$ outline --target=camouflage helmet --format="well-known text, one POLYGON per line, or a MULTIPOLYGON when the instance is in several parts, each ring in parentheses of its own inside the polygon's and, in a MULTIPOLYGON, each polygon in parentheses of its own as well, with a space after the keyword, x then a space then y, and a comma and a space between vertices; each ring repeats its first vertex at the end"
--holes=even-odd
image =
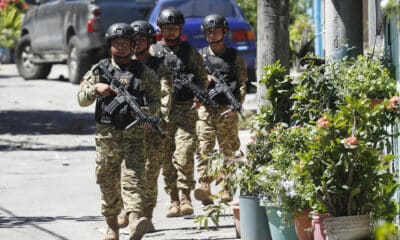
POLYGON ((108 29, 105 35, 108 45, 110 45, 112 39, 116 38, 120 38, 124 37, 130 39, 131 41, 135 40, 133 38, 133 31, 132 27, 128 24, 124 23, 114 23, 116 24, 112 24, 108 29))
POLYGON ((169 24, 180 25, 185 23, 185 20, 183 15, 181 11, 177 9, 172 7, 168 7, 168 8, 163 9, 160 13, 157 19, 157 25, 160 26, 164 24, 169 24))
POLYGON ((145 34, 147 37, 147 38, 152 40, 152 43, 155 43, 156 37, 156 33, 154 28, 149 22, 141 20, 139 20, 131 23, 130 26, 132 27, 133 31, 133 35, 141 33, 141 34, 145 34))
POLYGON ((201 31, 203 31, 203 32, 207 29, 213 27, 222 27, 228 30, 228 22, 224 19, 226 18, 218 14, 210 14, 203 19, 201 26, 201 31))

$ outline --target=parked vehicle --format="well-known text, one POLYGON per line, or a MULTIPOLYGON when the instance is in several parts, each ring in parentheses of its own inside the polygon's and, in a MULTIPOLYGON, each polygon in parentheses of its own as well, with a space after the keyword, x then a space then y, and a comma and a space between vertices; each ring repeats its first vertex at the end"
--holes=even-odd
POLYGON ((196 47, 200 49, 207 45, 204 34, 200 29, 201 23, 204 17, 212 13, 216 13, 225 16, 227 21, 229 24, 229 33, 226 38, 225 41, 228 47, 236 48, 246 61, 248 69, 248 74, 249 82, 256 82, 255 70, 256 46, 255 35, 250 25, 246 20, 240 8, 234 0, 158 0, 155 5, 148 18, 148 20, 158 31, 158 39, 162 39, 157 26, 157 18, 161 10, 167 7, 176 7, 185 15, 185 23, 181 37, 182 40, 187 40, 196 47))
POLYGON ((144 19, 149 13, 153 5, 155 0, 32 0, 27 2, 34 4, 24 16, 21 29, 21 36, 16 48, 16 62, 19 73, 25 79, 31 79, 46 78, 50 72, 52 64, 59 63, 68 63, 69 79, 71 83, 79 83, 84 73, 88 71, 91 65, 107 55, 108 51, 104 37, 104 33, 111 24, 118 22, 130 23, 135 20, 144 19))

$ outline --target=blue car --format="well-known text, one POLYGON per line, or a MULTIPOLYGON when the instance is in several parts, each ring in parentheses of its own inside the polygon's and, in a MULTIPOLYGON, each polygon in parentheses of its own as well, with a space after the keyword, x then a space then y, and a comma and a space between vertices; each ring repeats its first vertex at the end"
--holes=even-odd
MULTIPOLYGON (((203 33, 200 29, 201 23, 204 17, 212 13, 216 13, 225 16, 227 21, 229 24, 229 33, 225 37, 225 41, 228 47, 236 48, 247 63, 249 83, 256 81, 255 72, 256 46, 255 36, 254 32, 242 13, 242 11, 234 0, 159 0, 156 3, 152 11, 149 16, 148 21, 159 31, 157 27, 157 18, 161 10, 167 7, 175 7, 183 13, 185 17, 185 24, 180 39, 188 41, 198 49, 208 46, 203 33)), ((160 33, 158 32, 157 38, 161 39, 160 33)))

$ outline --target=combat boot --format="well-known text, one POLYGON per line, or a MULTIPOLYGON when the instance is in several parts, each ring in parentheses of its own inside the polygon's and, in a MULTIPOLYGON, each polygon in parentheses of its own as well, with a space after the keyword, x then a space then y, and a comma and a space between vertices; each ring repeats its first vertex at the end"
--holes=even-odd
POLYGON ((180 208, 179 196, 178 191, 177 189, 172 189, 170 193, 171 203, 170 207, 166 215, 166 217, 178 217, 181 215, 180 208))
POLYGON ((151 233, 156 231, 154 226, 152 222, 153 212, 153 208, 151 207, 144 207, 143 212, 144 217, 146 217, 149 221, 149 227, 148 232, 150 232, 151 233))
POLYGON ((192 191, 189 189, 182 189, 182 197, 180 205, 180 211, 182 216, 186 215, 190 215, 194 213, 194 210, 191 203, 190 191, 192 191))
POLYGON ((103 240, 119 240, 119 229, 117 220, 117 216, 112 216, 114 217, 106 217, 106 221, 107 225, 108 226, 105 234, 103 238, 103 240))
POLYGON ((195 189, 194 192, 194 197, 198 200, 202 202, 202 204, 206 206, 207 205, 213 204, 213 199, 211 198, 210 183, 206 181, 201 181, 200 184, 200 188, 195 189))
POLYGON ((119 228, 124 228, 128 226, 129 222, 128 213, 127 214, 125 210, 122 210, 118 216, 118 224, 119 228))
POLYGON ((226 186, 225 186, 223 191, 221 195, 221 201, 224 202, 231 202, 233 198, 232 198, 229 188, 226 186))
POLYGON ((150 227, 149 221, 146 217, 142 217, 140 218, 138 213, 132 212, 130 213, 129 214, 129 225, 130 231, 129 240, 138 240, 142 239, 143 235, 147 233, 147 232, 150 227))

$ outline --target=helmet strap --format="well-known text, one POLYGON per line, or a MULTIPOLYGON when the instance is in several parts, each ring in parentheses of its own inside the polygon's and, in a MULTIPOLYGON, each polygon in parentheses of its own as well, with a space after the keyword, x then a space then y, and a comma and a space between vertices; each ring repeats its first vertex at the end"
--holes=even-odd
POLYGON ((224 37, 221 38, 221 39, 211 42, 208 43, 210 44, 215 44, 220 42, 224 40, 224 37))
POLYGON ((120 59, 121 60, 126 59, 131 57, 131 53, 128 54, 124 56, 119 56, 113 55, 112 57, 116 59, 120 59))
POLYGON ((178 41, 179 41, 180 37, 179 35, 177 38, 173 39, 165 38, 164 36, 164 40, 169 43, 171 42, 178 41))

